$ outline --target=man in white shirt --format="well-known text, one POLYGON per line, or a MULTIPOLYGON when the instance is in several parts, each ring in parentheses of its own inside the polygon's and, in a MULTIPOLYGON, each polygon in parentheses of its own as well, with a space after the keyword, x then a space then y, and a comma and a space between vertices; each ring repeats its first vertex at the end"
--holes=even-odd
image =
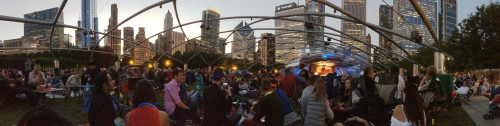
POLYGON ((77 92, 80 96, 81 95, 79 91, 79 87, 78 87, 81 83, 81 74, 77 71, 72 75, 70 76, 66 82, 66 87, 73 92, 74 96, 76 96, 77 92))
POLYGON ((38 84, 45 84, 47 80, 46 79, 44 73, 40 70, 41 68, 42 67, 38 64, 37 63, 34 67, 33 72, 32 70, 29 74, 29 81, 28 79, 29 84, 31 84, 35 86, 38 86, 38 84))

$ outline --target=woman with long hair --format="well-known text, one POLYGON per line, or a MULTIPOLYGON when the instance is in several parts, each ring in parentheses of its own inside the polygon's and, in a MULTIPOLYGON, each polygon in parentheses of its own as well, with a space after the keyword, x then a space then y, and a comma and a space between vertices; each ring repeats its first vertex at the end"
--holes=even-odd
POLYGON ((156 98, 155 93, 153 86, 150 82, 149 80, 143 79, 139 81, 138 81, 135 87, 133 98, 133 103, 135 107, 132 111, 127 114, 125 118, 127 122, 128 126, 167 126, 169 125, 168 118, 169 120, 168 114, 162 111, 159 111, 154 104, 156 102, 156 98))
POLYGON ((425 113, 423 109, 422 99, 418 93, 417 87, 412 84, 408 84, 405 88, 403 92, 403 104, 399 105, 396 106, 393 110, 394 112, 392 117, 391 118, 391 126, 425 126, 426 124, 426 120, 425 113))
POLYGON ((426 74, 423 78, 418 87, 418 91, 422 92, 421 95, 421 96, 424 100, 423 102, 424 108, 427 108, 429 104, 435 97, 436 94, 432 91, 430 90, 434 89, 434 85, 431 84, 435 82, 436 82, 436 75, 437 71, 435 67, 434 66, 430 66, 427 68, 427 72, 426 74))
POLYGON ((91 98, 91 103, 88 116, 90 125, 114 125, 114 121, 115 113, 110 93, 113 89, 114 82, 109 74, 105 71, 98 73, 94 81, 95 87, 94 85, 93 90, 91 98))
POLYGON ((326 121, 328 120, 332 120, 333 118, 333 111, 331 110, 329 102, 327 100, 328 96, 327 94, 325 80, 318 78, 314 85, 314 89, 312 93, 309 97, 306 114, 305 119, 304 126, 325 126, 327 125, 326 121))

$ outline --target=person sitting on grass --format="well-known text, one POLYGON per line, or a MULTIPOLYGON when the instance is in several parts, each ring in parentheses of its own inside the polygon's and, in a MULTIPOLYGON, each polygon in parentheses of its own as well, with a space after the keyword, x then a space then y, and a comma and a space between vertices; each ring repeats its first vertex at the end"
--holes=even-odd
POLYGON ((240 90, 239 90, 238 94, 242 96, 248 96, 246 95, 250 92, 249 85, 248 86, 247 82, 245 78, 241 78, 240 81, 239 85, 238 86, 240 90))
POLYGON ((271 81, 269 80, 263 80, 261 85, 262 93, 264 96, 259 100, 257 105, 255 106, 259 109, 257 109, 254 117, 250 117, 242 122, 242 126, 252 125, 253 126, 257 125, 276 126, 282 126, 284 123, 284 111, 283 104, 279 97, 273 90, 271 87, 271 81), (261 120, 264 116, 265 120, 263 123, 261 120))
POLYGON ((151 84, 149 80, 143 79, 136 83, 133 98, 133 103, 135 107, 135 109, 134 109, 125 116, 126 122, 129 126, 169 126, 169 118, 167 114, 165 112, 158 110, 154 104, 156 100, 155 91, 152 84, 151 84))

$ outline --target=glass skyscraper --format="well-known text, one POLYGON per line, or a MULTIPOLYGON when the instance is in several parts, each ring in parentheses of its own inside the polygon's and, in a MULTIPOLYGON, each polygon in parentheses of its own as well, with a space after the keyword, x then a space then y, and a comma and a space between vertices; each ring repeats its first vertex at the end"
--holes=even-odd
MULTIPOLYGON (((366 0, 343 0, 342 5, 343 9, 348 12, 362 20, 366 20, 366 0)), ((349 35, 356 38, 360 40, 365 40, 366 38, 365 33, 366 35, 366 28, 364 25, 347 21, 341 20, 341 30, 344 34, 349 35)), ((342 37, 341 40, 347 44, 354 46, 361 49, 366 49, 366 45, 356 41, 342 37)), ((351 49, 352 52, 360 54, 363 52, 356 49, 351 49)), ((346 44, 344 47, 349 48, 346 44)))
MULTIPOLYGON (((28 23, 24 23, 24 37, 28 37, 36 41, 42 46, 49 47, 50 36, 51 28, 53 26, 44 25, 32 24, 28 23)), ((40 11, 38 11, 26 14, 24 16, 25 19, 29 19, 36 20, 53 22, 56 16, 58 11, 58 7, 40 11)), ((64 28, 62 27, 55 27, 54 30, 52 41, 52 48, 58 48, 65 47, 64 43, 64 28)), ((59 18, 58 23, 59 23, 63 24, 64 22, 63 14, 61 14, 59 18)))
MULTIPOLYGON (((435 42, 431 35, 424 22, 412 5, 408 0, 394 0, 393 9, 402 15, 393 14, 393 25, 394 31, 405 35, 411 35, 412 31, 416 30, 419 32, 423 39, 422 43, 424 44, 431 45, 435 42)), ((437 0, 418 0, 419 5, 421 6, 425 13, 425 14, 432 26, 434 31, 437 33, 437 0)), ((394 40, 406 50, 411 53, 415 52, 415 51, 421 47, 421 45, 402 38, 394 35, 394 40)), ((398 47, 393 47, 393 51, 401 55, 405 56, 403 52, 398 47)))
MULTIPOLYGON (((214 20, 210 21, 206 21, 202 23, 208 26, 208 28, 201 28, 201 35, 207 35, 201 37, 201 40, 208 41, 210 46, 216 46, 219 41, 219 33, 220 21, 218 20, 214 20)), ((209 9, 203 11, 202 14, 202 19, 205 20, 212 19, 216 19, 220 18, 220 11, 212 7, 207 8, 209 9)), ((217 50, 221 47, 216 47, 217 49, 217 50)))
POLYGON ((452 35, 452 33, 456 28, 457 30, 457 1, 455 0, 439 0, 438 3, 438 16, 437 14, 439 21, 439 40, 441 41, 445 41, 449 39, 452 35))
MULTIPOLYGON (((306 47, 306 40, 305 42, 306 33, 302 32, 294 32, 283 30, 276 30, 275 32, 276 38, 275 36, 276 54, 275 52, 276 62, 285 63, 288 57, 292 57, 299 54, 301 48, 306 47), (293 46, 296 49, 292 49, 293 46)), ((302 5, 298 6, 294 3, 287 4, 276 6, 275 12, 275 16, 278 16, 294 14, 301 14, 306 12, 306 7, 302 5)), ((297 30, 306 31, 305 27, 304 22, 289 21, 285 20, 275 19, 275 29, 282 29, 297 30)), ((286 18, 304 21, 306 16, 292 16, 286 18)))

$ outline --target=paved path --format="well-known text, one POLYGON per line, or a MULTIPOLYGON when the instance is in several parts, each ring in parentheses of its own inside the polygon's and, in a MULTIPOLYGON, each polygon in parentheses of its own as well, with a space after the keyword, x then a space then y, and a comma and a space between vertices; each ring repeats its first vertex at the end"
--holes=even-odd
MULTIPOLYGON (((489 99, 483 96, 472 96, 470 99, 470 104, 467 104, 465 103, 461 105, 462 107, 468 114, 473 120, 476 124, 478 126, 500 126, 500 117, 498 117, 492 120, 487 120, 483 119, 483 115, 488 112, 489 108, 488 105, 489 99)), ((477 90, 477 86, 473 86, 474 92, 476 88, 477 90)))
POLYGON ((483 119, 483 114, 487 113, 489 109, 488 106, 489 99, 485 97, 481 96, 474 96, 469 99, 472 101, 468 102, 471 104, 465 104, 465 103, 461 105, 464 110, 466 111, 476 124, 478 126, 500 126, 500 118, 498 117, 492 120, 487 120, 483 119))

